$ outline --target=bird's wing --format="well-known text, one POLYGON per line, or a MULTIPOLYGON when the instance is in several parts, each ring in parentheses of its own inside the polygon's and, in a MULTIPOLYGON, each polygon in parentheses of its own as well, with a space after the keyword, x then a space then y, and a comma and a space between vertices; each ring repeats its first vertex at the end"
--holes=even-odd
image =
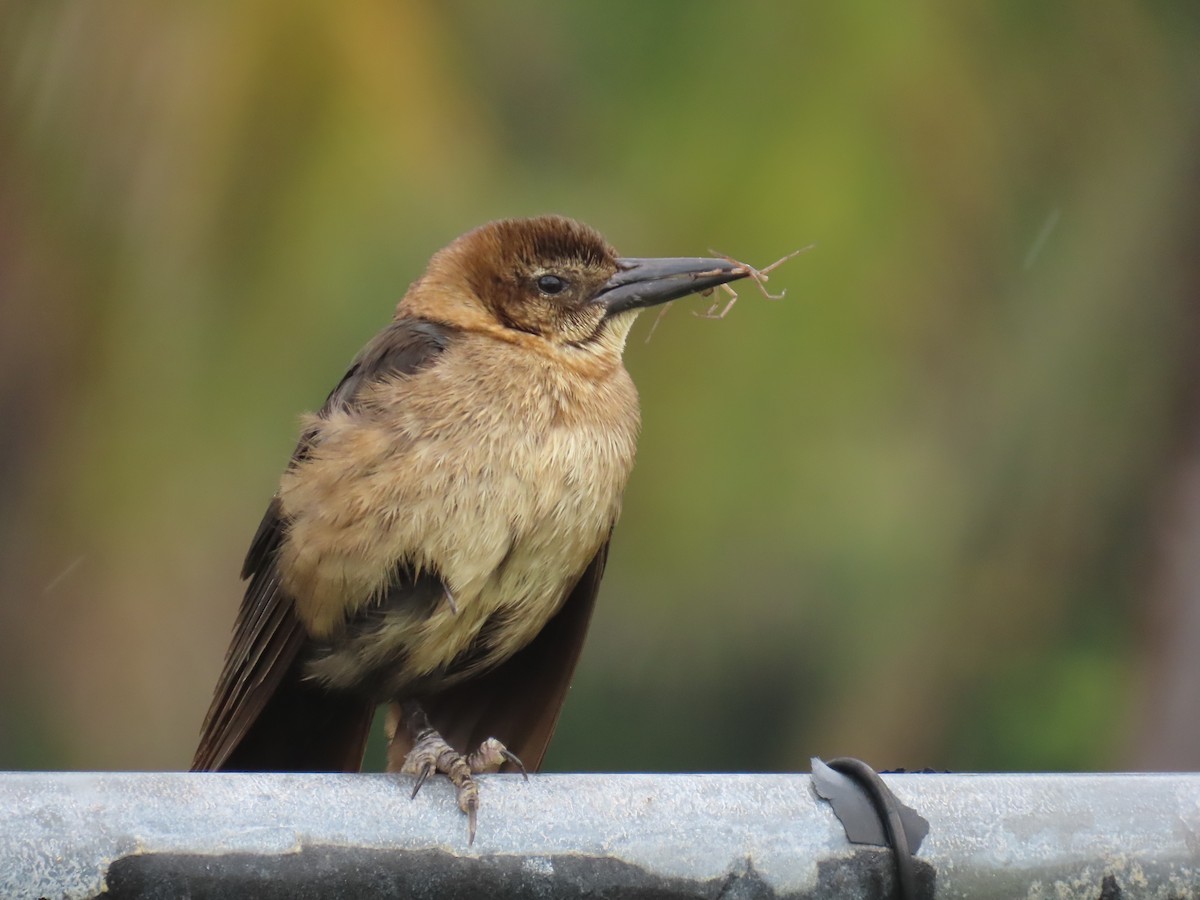
MULTIPOLYGON (((609 541, 605 542, 578 579, 558 612, 526 647, 492 670, 421 699, 421 706, 440 735, 454 748, 468 753, 489 737, 495 737, 520 758, 529 771, 539 770, 561 713, 583 645, 606 562, 609 541)), ((411 746, 404 728, 399 726, 389 753, 389 769, 398 769, 411 746)))
MULTIPOLYGON (((272 500, 253 539, 241 575, 250 580, 235 623, 234 632, 192 765, 193 771, 242 770, 357 771, 375 708, 331 697, 303 682, 296 661, 308 637, 294 611, 292 599, 281 590, 276 556, 286 536, 287 525, 278 497, 272 500)), ((390 375, 410 374, 433 361, 447 345, 453 333, 449 327, 422 320, 402 319, 395 321, 363 349, 317 415, 322 418, 334 410, 352 408, 363 386, 390 375)), ((304 434, 292 457, 293 466, 311 451, 313 434, 304 434)))

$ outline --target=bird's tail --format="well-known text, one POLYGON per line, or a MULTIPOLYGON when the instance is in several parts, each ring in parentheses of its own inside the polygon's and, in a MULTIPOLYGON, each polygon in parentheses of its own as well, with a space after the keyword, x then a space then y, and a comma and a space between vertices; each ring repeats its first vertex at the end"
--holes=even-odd
POLYGON ((286 679, 272 695, 242 736, 231 746, 219 735, 204 733, 191 767, 192 771, 358 772, 360 768, 375 710, 375 705, 345 696, 330 693, 293 676, 286 679))

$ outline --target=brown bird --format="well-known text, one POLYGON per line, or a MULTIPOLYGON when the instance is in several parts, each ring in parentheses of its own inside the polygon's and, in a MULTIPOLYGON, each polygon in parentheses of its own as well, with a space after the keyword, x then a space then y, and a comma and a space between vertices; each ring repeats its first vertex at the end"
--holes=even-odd
POLYGON ((506 765, 521 770, 540 767, 580 653, 635 450, 639 421, 637 393, 621 361, 626 338, 639 310, 747 276, 753 270, 726 259, 622 259, 596 231, 565 217, 494 221, 461 237, 439 252, 401 300, 391 323, 364 347, 318 413, 304 418, 301 438, 248 551, 241 575, 249 581, 192 769, 237 771, 358 771, 376 706, 390 702, 389 769, 417 774, 416 790, 433 771, 452 779, 473 840, 479 795, 472 774, 506 765))

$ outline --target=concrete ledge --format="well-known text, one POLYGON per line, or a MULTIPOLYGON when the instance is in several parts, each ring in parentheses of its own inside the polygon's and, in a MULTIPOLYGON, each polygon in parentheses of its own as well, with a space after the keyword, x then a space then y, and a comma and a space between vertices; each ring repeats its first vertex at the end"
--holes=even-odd
MULTIPOLYGON (((256 897, 273 898, 481 896, 488 897, 887 897, 892 889, 892 864, 888 850, 850 844, 830 806, 815 796, 808 775, 564 775, 483 777, 477 843, 468 848, 465 822, 444 779, 432 779, 413 802, 408 799, 410 779, 383 775, 0 773, 0 897, 256 897)), ((1200 897, 1200 775, 889 775, 883 778, 898 797, 929 820, 931 829, 917 856, 919 879, 928 897, 1200 897)))

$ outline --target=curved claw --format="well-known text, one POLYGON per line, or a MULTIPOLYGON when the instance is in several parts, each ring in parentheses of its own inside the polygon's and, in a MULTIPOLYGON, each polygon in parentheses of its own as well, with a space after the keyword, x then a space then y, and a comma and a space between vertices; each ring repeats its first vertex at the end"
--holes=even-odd
POLYGON ((410 799, 415 799, 419 791, 430 775, 434 773, 436 767, 434 763, 430 762, 426 762, 417 774, 416 781, 411 793, 410 799))
POLYGON ((475 839, 477 819, 477 812, 479 804, 478 786, 468 773, 464 778, 456 783, 457 789, 457 804, 462 812, 468 816, 468 846, 472 845, 475 839))
POLYGON ((527 770, 523 763, 518 756, 510 751, 506 748, 502 748, 501 754, 505 761, 518 769, 527 783, 529 779, 527 770))

